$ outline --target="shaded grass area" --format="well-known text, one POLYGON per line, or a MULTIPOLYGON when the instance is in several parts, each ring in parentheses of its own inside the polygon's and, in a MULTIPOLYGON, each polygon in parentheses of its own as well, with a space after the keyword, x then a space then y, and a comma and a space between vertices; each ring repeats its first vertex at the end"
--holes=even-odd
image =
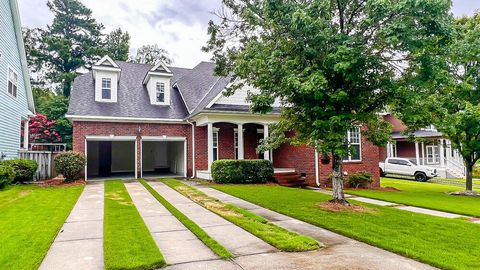
POLYGON ((401 204, 421 207, 465 215, 480 217, 480 197, 453 196, 446 193, 464 189, 451 186, 438 184, 382 178, 381 183, 382 187, 392 187, 400 191, 363 190, 348 190, 347 193, 365 197, 383 200, 401 204))
POLYGON ((317 249, 321 246, 317 241, 310 237, 305 236, 289 231, 270 222, 264 218, 245 210, 230 204, 225 204, 216 199, 208 196, 204 193, 195 188, 173 179, 169 179, 160 181, 187 197, 211 211, 251 233, 280 250, 292 252, 301 251, 305 251, 317 249))
POLYGON ((321 209, 318 205, 328 201, 331 197, 314 191, 276 186, 244 185, 212 185, 213 188, 281 213, 336 232, 402 255, 445 269, 480 269, 480 262, 477 255, 480 251, 480 225, 457 219, 448 219, 413 213, 392 208, 354 202, 355 205, 359 205, 375 210, 370 212, 333 212, 321 209))
POLYGON ((162 205, 186 227, 194 234, 207 246, 214 252, 222 258, 227 259, 235 256, 215 240, 211 237, 202 229, 195 223, 186 216, 166 200, 148 184, 145 180, 141 179, 140 182, 162 205))
POLYGON ((40 187, 33 185, 23 185, 19 186, 12 186, 0 191, 0 265, 2 269, 37 269, 41 263, 50 246, 79 197, 84 186, 57 187, 40 187))
POLYGON ((165 265, 165 261, 144 222, 133 203, 122 181, 105 181, 105 199, 104 222, 104 255, 105 269, 155 269, 165 265))

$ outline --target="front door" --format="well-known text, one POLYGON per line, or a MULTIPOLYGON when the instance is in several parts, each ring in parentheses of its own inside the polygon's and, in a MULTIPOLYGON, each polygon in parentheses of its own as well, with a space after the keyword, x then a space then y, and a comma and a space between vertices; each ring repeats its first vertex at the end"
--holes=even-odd
POLYGON ((109 141, 103 141, 99 142, 99 176, 102 177, 107 177, 111 175, 111 170, 112 158, 111 154, 112 150, 112 143, 109 141))
POLYGON ((438 146, 434 145, 430 145, 426 146, 427 164, 437 164, 439 161, 439 150, 438 146))

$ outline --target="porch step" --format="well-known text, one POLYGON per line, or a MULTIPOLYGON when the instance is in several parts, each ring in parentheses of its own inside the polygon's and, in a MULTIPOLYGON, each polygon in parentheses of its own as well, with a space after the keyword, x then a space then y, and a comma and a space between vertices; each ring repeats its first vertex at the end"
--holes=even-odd
POLYGON ((302 177, 296 172, 277 172, 279 173, 274 173, 274 178, 277 183, 282 186, 293 187, 303 187, 307 186, 306 180, 302 177))

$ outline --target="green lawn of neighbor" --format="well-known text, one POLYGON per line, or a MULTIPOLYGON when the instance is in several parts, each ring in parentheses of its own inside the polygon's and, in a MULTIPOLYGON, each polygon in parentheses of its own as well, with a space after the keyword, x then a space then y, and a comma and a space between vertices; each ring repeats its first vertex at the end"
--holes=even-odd
POLYGON ((104 253, 105 269, 140 269, 144 270, 149 269, 155 269, 165 265, 165 261, 143 220, 138 212, 129 195, 122 181, 119 180, 115 181, 105 181, 105 188, 104 232, 104 253))
POLYGON ((38 269, 51 244, 56 236, 77 200, 83 189, 83 186, 58 187, 41 187, 33 185, 23 185, 19 186, 10 186, 0 191, 0 269, 38 269))
POLYGON ((463 188, 454 186, 439 184, 424 182, 419 182, 386 178, 381 178, 381 187, 392 187, 400 191, 358 190, 346 190, 347 193, 365 197, 389 201, 401 204, 416 206, 437 210, 445 211, 459 214, 480 217, 480 197, 453 196, 446 193, 465 189, 463 188))
POLYGON ((449 219, 408 212, 388 207, 384 207, 361 203, 353 203, 369 208, 370 212, 332 212, 319 208, 319 204, 328 201, 332 197, 310 190, 289 188, 277 186, 249 185, 212 185, 212 187, 251 202, 281 213, 330 230, 375 246, 445 269, 480 269, 480 261, 477 256, 480 252, 480 225, 458 219, 449 219))

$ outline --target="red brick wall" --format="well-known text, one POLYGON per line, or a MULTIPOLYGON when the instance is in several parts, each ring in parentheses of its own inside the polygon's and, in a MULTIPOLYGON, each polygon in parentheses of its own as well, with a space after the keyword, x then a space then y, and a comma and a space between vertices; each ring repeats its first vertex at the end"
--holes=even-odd
POLYGON ((406 126, 402 123, 403 122, 395 117, 396 116, 390 115, 385 115, 383 119, 393 125, 393 127, 392 131, 395 132, 400 132, 406 130, 406 126))
POLYGON ((100 136, 107 136, 111 135, 118 136, 137 136, 137 162, 138 160, 137 168, 140 169, 141 165, 140 139, 137 135, 137 130, 140 126, 142 136, 160 136, 167 135, 165 136, 187 137, 187 175, 191 175, 192 171, 191 146, 191 126, 188 124, 158 124, 136 123, 122 123, 100 122, 87 122, 75 121, 73 124, 73 150, 84 153, 85 149, 85 136, 91 135, 100 136))
MULTIPOLYGON (((404 141, 398 141, 396 142, 397 152, 397 156, 399 157, 403 157, 414 158, 416 155, 415 147, 415 143, 414 142, 404 141)), ((419 145, 419 151, 421 151, 421 145, 419 145)))
MULTIPOLYGON (((273 163, 276 168, 295 168, 298 173, 305 173, 306 175, 308 184, 312 186, 316 186, 315 177, 315 163, 314 148, 307 146, 293 146, 288 144, 284 144, 278 149, 274 150, 273 163)), ((368 171, 372 173, 374 182, 371 186, 378 187, 380 178, 378 166, 379 158, 379 148, 364 138, 362 137, 362 162, 344 162, 343 170, 349 174, 350 174, 360 171, 368 171)), ((319 168, 320 184, 323 186, 330 186, 329 177, 332 171, 331 164, 323 165, 320 160, 321 156, 319 153, 319 168)))

